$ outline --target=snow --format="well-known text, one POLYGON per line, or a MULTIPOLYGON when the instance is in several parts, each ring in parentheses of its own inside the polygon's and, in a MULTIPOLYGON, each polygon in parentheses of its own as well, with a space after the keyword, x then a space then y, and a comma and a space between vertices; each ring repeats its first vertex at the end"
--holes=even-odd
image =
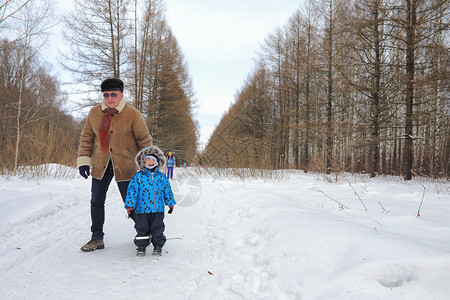
POLYGON ((267 180, 263 177, 242 180, 228 176, 215 176, 211 173, 176 168, 172 184, 178 204, 172 215, 166 215, 166 235, 168 239, 162 257, 137 257, 133 240, 135 233, 132 221, 126 218, 117 185, 111 184, 106 204, 105 249, 87 253, 80 251, 80 247, 90 239, 90 181, 79 177, 73 168, 62 179, 48 174, 40 178, 0 177, 0 222, 1 228, 0 259, 0 299, 139 299, 334 299, 448 299, 450 292, 450 197, 448 181, 419 178, 406 182, 397 177, 380 177, 371 179, 363 175, 343 174, 337 179, 319 174, 285 170, 278 179, 267 180), (416 213, 423 198, 419 218, 416 213))

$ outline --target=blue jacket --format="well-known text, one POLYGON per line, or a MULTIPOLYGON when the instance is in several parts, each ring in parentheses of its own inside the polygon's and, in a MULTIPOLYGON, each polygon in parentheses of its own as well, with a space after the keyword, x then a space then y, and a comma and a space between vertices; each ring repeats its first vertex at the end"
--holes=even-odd
POLYGON ((174 205, 176 204, 170 184, 164 173, 156 170, 153 174, 149 169, 145 168, 137 172, 129 184, 125 204, 125 208, 132 207, 136 213, 146 213, 165 212, 165 205, 174 205))
POLYGON ((176 163, 175 157, 171 156, 173 157, 169 157, 167 160, 167 167, 174 167, 174 166, 176 163))

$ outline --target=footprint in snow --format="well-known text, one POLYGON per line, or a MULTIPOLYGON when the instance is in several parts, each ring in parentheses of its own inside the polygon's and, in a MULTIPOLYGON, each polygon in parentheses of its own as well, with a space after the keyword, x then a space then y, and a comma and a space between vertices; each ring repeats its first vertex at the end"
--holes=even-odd
POLYGON ((387 266, 382 270, 378 276, 378 283, 387 288, 391 288, 400 287, 409 282, 415 279, 415 268, 411 265, 405 265, 393 264, 387 266))

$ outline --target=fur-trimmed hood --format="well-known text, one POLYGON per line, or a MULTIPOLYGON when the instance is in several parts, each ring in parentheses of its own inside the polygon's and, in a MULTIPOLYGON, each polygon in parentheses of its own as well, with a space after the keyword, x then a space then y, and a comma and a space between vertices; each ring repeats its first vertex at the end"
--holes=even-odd
POLYGON ((143 170, 145 167, 144 162, 144 158, 149 155, 153 155, 157 157, 158 161, 158 169, 162 171, 166 164, 166 160, 163 151, 158 147, 154 145, 151 146, 147 147, 139 151, 135 158, 135 161, 138 168, 138 170, 143 170))

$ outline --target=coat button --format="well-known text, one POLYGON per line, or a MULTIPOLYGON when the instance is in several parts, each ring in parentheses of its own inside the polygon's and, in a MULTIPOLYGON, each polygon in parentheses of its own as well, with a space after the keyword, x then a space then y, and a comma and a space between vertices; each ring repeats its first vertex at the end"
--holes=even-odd
POLYGON ((111 135, 113 132, 113 130, 111 130, 111 135))

